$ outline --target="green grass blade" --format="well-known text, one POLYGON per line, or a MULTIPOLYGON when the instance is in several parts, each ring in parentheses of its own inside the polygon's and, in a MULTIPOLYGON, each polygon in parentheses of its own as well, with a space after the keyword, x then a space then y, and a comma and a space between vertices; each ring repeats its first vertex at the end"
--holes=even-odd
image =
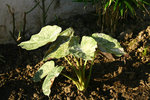
POLYGON ((113 10, 115 11, 117 7, 118 3, 119 0, 116 0, 113 10))
POLYGON ((104 13, 105 13, 109 5, 109 2, 107 2, 104 7, 104 13))
POLYGON ((143 3, 150 6, 150 2, 143 1, 143 3))
POLYGON ((120 13, 122 17, 124 13, 124 9, 121 1, 119 4, 120 13))
POLYGON ((130 3, 129 3, 125 0, 123 1, 132 14, 134 17, 135 14, 134 9, 131 5, 130 3))

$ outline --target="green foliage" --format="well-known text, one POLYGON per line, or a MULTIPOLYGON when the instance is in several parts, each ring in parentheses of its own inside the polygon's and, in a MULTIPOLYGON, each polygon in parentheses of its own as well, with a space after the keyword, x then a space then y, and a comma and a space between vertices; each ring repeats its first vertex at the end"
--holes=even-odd
POLYGON ((90 2, 96 4, 96 11, 98 15, 98 25, 100 26, 101 30, 101 32, 107 31, 106 32, 112 33, 112 35, 114 35, 113 33, 116 32, 119 20, 119 19, 126 18, 127 14, 131 15, 132 16, 136 16, 136 9, 138 8, 145 12, 148 12, 146 13, 150 14, 147 9, 145 5, 146 5, 150 6, 150 0, 74 0, 77 2, 83 2, 85 3, 90 2))
POLYGON ((148 0, 110 0, 106 1, 105 5, 104 9, 105 8, 104 10, 106 11, 108 7, 109 8, 111 6, 113 6, 113 9, 114 11, 118 9, 117 8, 119 9, 121 17, 122 16, 123 16, 126 11, 129 10, 133 16, 136 15, 135 9, 138 8, 142 8, 140 9, 146 10, 145 5, 150 5, 150 1, 148 0))
MULTIPOLYGON (((103 12, 101 13, 103 14, 99 13, 99 16, 103 16, 99 18, 102 20, 103 20, 103 22, 101 21, 98 22, 104 24, 100 26, 103 26, 101 27, 107 28, 109 29, 111 33, 112 33, 116 32, 119 20, 119 19, 123 19, 121 18, 125 19, 127 15, 134 16, 136 16, 136 9, 138 8, 146 12, 148 11, 145 6, 146 5, 150 5, 150 1, 148 0, 103 0, 105 1, 102 5, 102 7, 103 5, 102 11, 97 10, 97 12, 103 12)), ((99 8, 101 8, 101 5, 98 5, 96 6, 99 8)))
POLYGON ((51 91, 50 89, 54 80, 60 73, 69 79, 73 81, 73 82, 77 87, 80 91, 84 91, 87 87, 91 76, 92 69, 93 63, 94 65, 94 60, 96 53, 96 49, 99 49, 103 51, 103 52, 107 52, 112 53, 118 56, 124 55, 125 53, 123 49, 117 40, 103 33, 95 33, 91 36, 83 36, 80 43, 80 39, 78 36, 74 36, 74 30, 71 28, 66 29, 65 31, 61 32, 61 28, 55 25, 53 26, 49 26, 43 27, 40 33, 33 35, 29 41, 26 41, 19 44, 23 49, 29 50, 33 50, 50 42, 51 42, 51 44, 45 55, 43 59, 46 63, 41 66, 41 67, 34 76, 33 79, 36 82, 40 81, 42 78, 46 77, 43 83, 42 88, 44 94, 48 96, 50 96, 49 95, 51 91), (48 61, 47 62, 48 58, 54 59, 65 58, 70 66, 74 71, 76 75, 76 77, 69 76, 60 72, 62 71, 64 67, 62 66, 57 66, 55 67, 54 61, 48 61), (86 78, 86 76, 85 76, 87 64, 88 61, 91 61, 91 65, 89 73, 86 78), (74 57, 70 59, 69 60, 68 55, 74 57), (76 63, 71 63, 74 62, 76 63))
POLYGON ((117 10, 119 7, 120 15, 123 16, 123 15, 128 9, 134 16, 136 12, 135 11, 136 7, 140 8, 144 10, 146 10, 145 5, 149 5, 150 7, 150 0, 73 0, 76 2, 85 2, 85 3, 89 2, 96 3, 101 2, 102 5, 99 6, 103 6, 104 14, 108 8, 109 9, 110 6, 113 6, 113 11, 117 10))

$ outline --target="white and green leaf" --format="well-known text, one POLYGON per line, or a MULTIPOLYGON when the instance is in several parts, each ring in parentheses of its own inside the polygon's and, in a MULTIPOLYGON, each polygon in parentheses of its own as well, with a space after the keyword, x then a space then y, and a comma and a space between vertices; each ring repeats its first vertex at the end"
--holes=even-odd
POLYGON ((71 40, 74 33, 74 30, 71 28, 69 28, 67 29, 61 33, 60 34, 60 35, 57 40, 58 41, 56 41, 53 43, 51 45, 45 55, 44 60, 47 60, 49 58, 58 58, 56 59, 64 57, 69 54, 69 52, 70 40, 71 40))
POLYGON ((94 54, 97 47, 97 42, 91 37, 87 36, 83 36, 81 42, 81 44, 78 44, 70 48, 70 53, 79 58, 83 58, 85 60, 93 60, 94 54))
POLYGON ((61 66, 57 67, 59 66, 54 67, 52 69, 54 70, 50 70, 49 74, 48 74, 43 83, 42 88, 44 95, 49 96, 51 92, 51 88, 55 78, 59 76, 59 75, 63 69, 65 67, 61 66))
POLYGON ((110 36, 103 33, 96 33, 92 34, 92 37, 97 41, 98 47, 102 52, 106 52, 114 54, 117 56, 120 56, 125 54, 125 52, 123 48, 121 47, 119 42, 115 39, 110 36))
POLYGON ((69 27, 71 28, 68 28, 62 32, 61 31, 60 36, 65 36, 72 37, 74 35, 74 31, 73 28, 69 27))
POLYGON ((33 50, 45 45, 46 44, 50 42, 52 42, 56 40, 59 35, 59 34, 61 31, 62 30, 61 27, 55 25, 53 26, 48 25, 44 27, 43 27, 39 33, 34 35, 32 35, 31 39, 27 41, 21 43, 18 45, 24 49, 29 50, 33 50))
POLYGON ((40 67, 40 68, 35 74, 33 78, 34 83, 35 82, 38 82, 39 81, 47 75, 48 75, 48 74, 52 69, 53 71, 53 69, 55 65, 54 61, 47 61, 47 62, 40 67))
POLYGON ((81 48, 86 55, 86 60, 92 60, 94 56, 94 54, 96 50, 97 46, 97 42, 91 37, 87 36, 83 36, 81 43, 81 48))

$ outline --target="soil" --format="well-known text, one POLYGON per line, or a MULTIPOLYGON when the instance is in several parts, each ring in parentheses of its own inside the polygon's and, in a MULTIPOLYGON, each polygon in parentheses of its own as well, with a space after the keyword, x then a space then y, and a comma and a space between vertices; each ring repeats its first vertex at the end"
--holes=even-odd
MULTIPOLYGON (((135 19, 130 18, 125 21, 123 26, 120 22, 120 27, 118 27, 118 30, 115 35, 118 40, 124 48, 127 53, 128 54, 121 57, 116 57, 113 55, 107 53, 99 52, 95 59, 95 63, 93 69, 92 75, 88 89, 84 92, 78 91, 74 84, 69 80, 65 77, 61 76, 55 79, 54 83, 51 90, 52 90, 49 98, 43 95, 41 87, 42 87, 43 80, 39 82, 35 83, 31 79, 37 70, 42 64, 41 60, 47 48, 47 46, 38 49, 33 51, 29 51, 23 50, 15 44, 10 44, 0 45, 0 52, 3 57, 4 62, 0 62, 0 96, 1 100, 61 100, 109 100, 107 99, 116 100, 146 100, 150 99, 150 23, 150 16, 146 16, 141 18, 135 19)), ((75 34, 81 36, 86 35, 90 35, 95 32, 100 32, 98 27, 96 23, 97 17, 93 13, 89 13, 91 14, 79 15, 66 19, 57 19, 57 21, 51 22, 50 25, 56 24, 60 26, 64 29, 69 27, 73 27, 75 31, 75 34)), ((66 61, 63 59, 55 61, 62 64, 66 66, 66 61)))

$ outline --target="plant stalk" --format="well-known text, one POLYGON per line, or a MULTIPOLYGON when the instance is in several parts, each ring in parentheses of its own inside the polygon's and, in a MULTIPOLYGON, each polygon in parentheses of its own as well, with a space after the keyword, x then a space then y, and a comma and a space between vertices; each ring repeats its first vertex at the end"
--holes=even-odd
POLYGON ((84 63, 83 70, 83 79, 85 79, 85 72, 87 63, 87 59, 84 63))
POLYGON ((87 88, 90 80, 91 79, 92 69, 94 62, 93 60, 92 63, 90 67, 90 70, 89 74, 87 78, 87 82, 85 87, 87 88))
POLYGON ((65 60, 68 60, 67 61, 72 68, 75 72, 77 76, 77 77, 80 81, 81 77, 80 79, 81 76, 80 73, 76 68, 76 67, 72 65, 72 64, 68 59, 69 58, 65 57, 64 56, 65 60))
POLYGON ((88 74, 87 80, 85 85, 85 89, 87 89, 89 82, 91 78, 92 70, 92 68, 94 64, 94 60, 96 55, 98 51, 96 51, 94 55, 94 57, 91 64, 90 69, 89 76, 88 74))
POLYGON ((46 25, 46 19, 47 15, 46 17, 45 5, 45 0, 42 0, 42 14, 43 26, 46 25))

